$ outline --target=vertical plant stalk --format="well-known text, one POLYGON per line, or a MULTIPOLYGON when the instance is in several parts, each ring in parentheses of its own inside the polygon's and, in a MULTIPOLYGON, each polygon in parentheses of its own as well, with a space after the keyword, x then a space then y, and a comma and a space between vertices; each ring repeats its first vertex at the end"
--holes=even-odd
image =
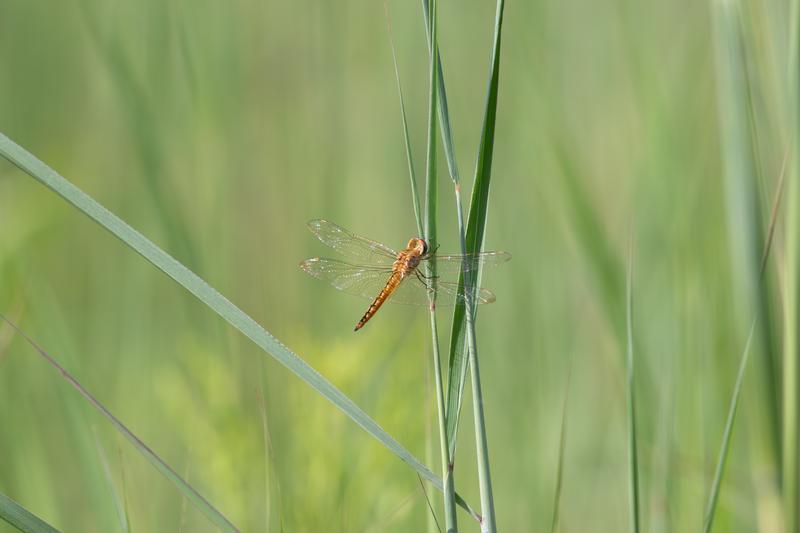
MULTIPOLYGON (((466 324, 467 346, 469 358, 469 368, 473 393, 472 397, 476 444, 482 517, 481 526, 483 532, 492 533, 496 531, 496 527, 488 450, 488 441, 486 431, 483 398, 477 352, 477 345, 474 321, 474 304, 473 293, 474 287, 470 282, 470 273, 464 268, 466 312, 466 324)), ((455 184, 455 192, 462 253, 467 253, 462 201, 460 184, 455 184)))
MULTIPOLYGON (((438 417, 439 421, 439 434, 444 492, 445 529, 447 533, 457 533, 457 522, 453 473, 453 466, 448 448, 443 384, 437 322, 435 312, 437 268, 435 260, 428 262, 428 275, 432 290, 430 294, 430 319, 432 338, 432 348, 438 417)), ((430 250, 435 250, 437 243, 437 233, 436 218, 438 195, 436 146, 437 148, 437 115, 438 57, 436 0, 430 0, 430 89, 427 156, 425 221, 425 238, 430 250)))
POLYGON ((633 236, 629 244, 629 254, 626 299, 627 367, 627 396, 628 418, 629 452, 629 475, 630 509, 631 531, 635 533, 640 533, 640 505, 638 459, 635 398, 634 348, 633 337, 633 307, 632 290, 633 268, 633 236))

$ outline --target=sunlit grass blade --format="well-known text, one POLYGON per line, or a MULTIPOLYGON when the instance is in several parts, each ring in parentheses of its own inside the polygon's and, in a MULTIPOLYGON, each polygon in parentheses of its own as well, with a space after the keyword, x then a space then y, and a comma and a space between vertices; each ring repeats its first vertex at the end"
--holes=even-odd
POLYGON ((570 389, 572 369, 572 364, 570 360, 562 407, 558 454, 556 478, 551 526, 551 533, 555 533, 558 529, 560 506, 563 482, 564 458, 566 445, 567 431, 567 409, 570 389))
POLYGON ((629 480, 630 514, 631 532, 640 533, 640 503, 639 470, 637 438, 635 379, 633 329, 633 298, 632 294, 633 266, 633 243, 631 237, 627 278, 626 302, 627 376, 628 438, 629 456, 629 480))
MULTIPOLYGON (((318 372, 274 337, 250 317, 207 283, 144 236, 6 136, 0 133, 0 155, 52 190, 110 232, 186 289, 251 340, 264 351, 276 359, 328 400, 393 453, 440 490, 444 490, 442 480, 419 461, 376 422, 318 372)), ((457 503, 474 514, 464 501, 457 496, 457 503)))
POLYGON ((27 533, 58 533, 58 530, 50 525, 4 494, 0 492, 0 518, 18 530, 27 533))
POLYGON ((132 432, 106 408, 46 351, 15 324, 11 322, 4 316, 0 314, 0 319, 11 325, 17 333, 50 365, 99 412, 127 439, 133 444, 136 448, 151 464, 177 487, 183 495, 187 498, 215 524, 224 531, 239 532, 238 528, 234 525, 193 487, 182 478, 148 446, 132 432))

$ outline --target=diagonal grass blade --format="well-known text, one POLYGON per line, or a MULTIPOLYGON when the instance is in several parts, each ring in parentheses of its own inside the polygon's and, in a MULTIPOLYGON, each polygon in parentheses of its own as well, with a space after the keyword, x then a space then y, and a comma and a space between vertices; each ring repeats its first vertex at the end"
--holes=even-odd
MULTIPOLYGON (((421 463, 375 421, 317 371, 206 282, 167 253, 26 150, 4 135, 0 133, 0 155, 63 198, 110 232, 186 289, 265 351, 317 391, 398 457, 409 465, 438 489, 443 490, 442 480, 421 463)), ((457 502, 474 517, 478 515, 457 495, 457 502)))
POLYGON ((42 520, 15 501, 4 494, 0 492, 0 518, 20 531, 27 533, 58 533, 58 530, 42 520))
POLYGON ((148 446, 134 434, 90 393, 64 368, 49 354, 15 324, 0 314, 0 319, 6 322, 52 366, 57 370, 64 379, 68 382, 125 437, 129 440, 146 459, 160 472, 166 477, 215 524, 223 530, 236 532, 241 531, 235 526, 219 511, 195 489, 182 478, 148 446))

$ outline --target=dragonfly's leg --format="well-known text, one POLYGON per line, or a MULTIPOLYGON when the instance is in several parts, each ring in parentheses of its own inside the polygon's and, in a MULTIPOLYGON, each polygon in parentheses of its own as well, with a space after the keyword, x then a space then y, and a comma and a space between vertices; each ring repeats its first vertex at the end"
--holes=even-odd
POLYGON ((419 270, 415 270, 417 276, 423 278, 427 280, 434 280, 439 278, 439 276, 429 276, 425 274, 424 274, 419 270))
POLYGON ((418 279, 426 288, 430 293, 433 290, 431 286, 425 281, 430 278, 421 273, 420 271, 416 270, 415 273, 418 279))

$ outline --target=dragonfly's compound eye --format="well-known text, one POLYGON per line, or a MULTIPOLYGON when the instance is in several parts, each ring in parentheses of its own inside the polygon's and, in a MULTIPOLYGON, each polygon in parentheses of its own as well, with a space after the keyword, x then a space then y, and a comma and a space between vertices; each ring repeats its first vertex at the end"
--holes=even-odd
POLYGON ((429 249, 428 245, 426 241, 422 239, 420 239, 422 243, 423 247, 423 255, 427 254, 429 249))

